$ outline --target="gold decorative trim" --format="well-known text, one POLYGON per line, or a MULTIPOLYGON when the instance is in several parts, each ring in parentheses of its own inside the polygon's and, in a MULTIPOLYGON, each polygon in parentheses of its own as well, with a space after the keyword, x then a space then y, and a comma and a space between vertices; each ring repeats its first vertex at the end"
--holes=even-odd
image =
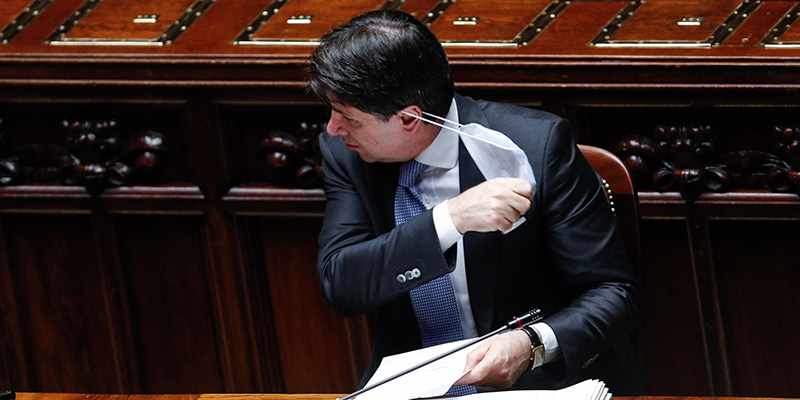
POLYGON ((800 16, 800 3, 793 6, 787 13, 773 28, 762 41, 760 44, 766 48, 800 48, 800 42, 785 42, 780 40, 781 37, 800 16))
POLYGON ((48 6, 55 0, 35 0, 27 7, 13 20, 0 32, 0 43, 4 44, 8 44, 10 40, 20 32, 34 19, 48 6))

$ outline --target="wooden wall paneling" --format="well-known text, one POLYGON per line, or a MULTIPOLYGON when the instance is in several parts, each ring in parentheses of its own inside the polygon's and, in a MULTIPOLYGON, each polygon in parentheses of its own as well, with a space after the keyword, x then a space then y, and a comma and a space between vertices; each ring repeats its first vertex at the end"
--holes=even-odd
POLYGON ((25 289, 16 287, 12 272, 10 256, 4 232, 4 216, 0 214, 0 291, 3 295, 0 299, 0 368, 0 383, 5 387, 14 387, 18 385, 24 387, 33 387, 28 379, 28 368, 23 351, 22 333, 19 328, 21 326, 19 313, 17 305, 17 292, 25 289))
POLYGON ((117 215, 114 219, 130 315, 133 340, 141 381, 140 390, 146 393, 182 393, 218 391, 224 388, 223 364, 218 352, 222 343, 216 332, 213 291, 207 277, 211 265, 205 258, 201 229, 202 219, 197 216, 117 215))
POLYGON ((105 321, 110 337, 107 352, 108 357, 114 365, 114 370, 103 371, 113 376, 116 380, 115 392, 124 393, 136 393, 142 391, 142 384, 137 364, 136 350, 133 344, 133 335, 125 285, 115 229, 111 215, 101 207, 95 207, 91 213, 92 228, 95 250, 101 269, 99 273, 100 284, 96 289, 103 296, 105 311, 105 321))
POLYGON ((222 199, 232 182, 232 159, 241 156, 230 153, 230 143, 224 129, 216 107, 211 102, 200 99, 191 99, 184 117, 188 159, 193 167, 190 180, 199 184, 206 197, 204 220, 201 230, 204 241, 204 257, 208 264, 207 277, 211 290, 216 334, 219 340, 217 351, 224 380, 219 390, 230 391, 260 391, 280 389, 272 380, 277 372, 269 369, 275 366, 265 360, 264 351, 258 347, 257 334, 252 315, 250 275, 245 267, 237 224, 234 218, 223 211, 222 199))
POLYGON ((725 331, 722 325, 720 310, 720 301, 717 290, 713 251, 711 247, 707 217, 690 215, 687 220, 687 225, 695 279, 695 285, 700 302, 700 308, 706 345, 707 358, 713 385, 713 392, 717 395, 732 395, 730 368, 726 346, 725 331))
POLYGON ((246 218, 236 218, 236 223, 240 230, 241 245, 243 252, 243 258, 249 274, 247 285, 250 294, 251 314, 255 338, 255 346, 250 349, 256 354, 262 367, 263 392, 286 393, 283 366, 281 362, 281 348, 276 331, 277 327, 273 313, 273 305, 267 277, 267 272, 263 264, 264 257, 261 253, 260 244, 257 240, 259 229, 251 227, 259 222, 246 218))
POLYGON ((260 290, 249 283, 251 276, 243 267, 244 260, 240 248, 240 239, 235 219, 218 208, 210 208, 202 229, 204 237, 206 256, 210 265, 207 277, 211 286, 217 333, 220 341, 218 350, 225 380, 221 390, 233 392, 262 391, 280 391, 281 387, 274 380, 277 366, 262 357, 264 350, 259 347, 257 332, 253 319, 254 314, 249 290, 260 290))
POLYGON ((353 363, 353 356, 343 352, 352 347, 349 340, 342 341, 342 329, 348 329, 320 297, 315 271, 317 227, 307 229, 306 217, 269 219, 276 227, 270 225, 268 239, 264 239, 264 223, 251 215, 317 216, 321 214, 319 189, 295 189, 299 186, 318 186, 320 182, 298 179, 300 167, 314 165, 317 155, 307 153, 303 149, 314 149, 321 122, 328 118, 318 105, 309 106, 307 100, 297 102, 284 100, 275 102, 262 100, 253 102, 230 101, 218 104, 220 116, 220 130, 225 133, 231 153, 239 156, 230 158, 230 165, 236 184, 223 198, 225 210, 236 216, 251 273, 249 283, 263 363, 267 366, 268 386, 275 391, 300 392, 307 391, 344 392, 355 386, 354 375, 362 373, 363 362, 353 363), (297 205, 298 196, 310 196, 309 208, 297 205), (298 316, 312 316, 304 327, 298 316), (265 243, 275 235, 281 235, 280 241, 265 243), (317 322, 320 317, 331 324, 317 322), (288 268, 284 274, 275 271, 288 268), (289 229, 297 223, 301 228, 289 229), (304 296, 311 296, 311 304, 304 296))
POLYGON ((704 329, 696 287, 686 223, 680 219, 645 219, 640 223, 641 233, 642 257, 641 279, 642 305, 639 338, 646 393, 665 395, 710 395, 714 393, 705 346, 704 329))
POLYGON ((713 220, 709 222, 722 324, 726 338, 725 347, 729 355, 729 360, 732 392, 744 397, 750 394, 773 397, 788 396, 800 393, 800 383, 792 372, 796 367, 796 355, 800 353, 800 345, 796 333, 800 328, 800 273, 795 255, 800 233, 800 219, 784 220, 744 219, 740 220, 713 220), (742 232, 753 232, 755 235, 743 235, 742 232))
POLYGON ((102 290, 95 290, 100 287, 101 267, 96 257, 90 217, 85 214, 67 215, 47 214, 17 215, 5 215, 4 222, 11 281, 17 290, 18 327, 22 345, 19 350, 24 363, 18 367, 27 369, 29 376, 26 386, 18 390, 66 391, 73 392, 88 388, 98 391, 117 391, 117 381, 113 373, 107 375, 104 371, 115 371, 114 359, 107 354, 110 347, 109 327, 102 290))
POLYGON ((303 218, 287 219, 280 217, 261 217, 258 222, 260 251, 267 274, 277 336, 280 347, 280 357, 283 368, 286 393, 329 392, 345 393, 354 391, 366 366, 371 349, 371 339, 366 317, 346 319, 335 312, 322 296, 316 265, 318 249, 316 239, 322 223, 318 218, 303 218))

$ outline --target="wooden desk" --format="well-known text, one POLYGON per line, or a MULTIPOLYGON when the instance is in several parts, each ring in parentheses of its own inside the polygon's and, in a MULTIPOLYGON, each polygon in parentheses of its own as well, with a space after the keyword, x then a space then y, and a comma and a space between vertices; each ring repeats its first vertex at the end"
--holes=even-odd
MULTIPOLYGON (((339 394, 179 394, 147 395, 99 394, 40 393, 17 393, 17 400, 334 400, 345 395, 339 394)), ((678 397, 656 396, 616 397, 613 398, 620 400, 743 400, 755 400, 768 398, 744 397, 678 397)))

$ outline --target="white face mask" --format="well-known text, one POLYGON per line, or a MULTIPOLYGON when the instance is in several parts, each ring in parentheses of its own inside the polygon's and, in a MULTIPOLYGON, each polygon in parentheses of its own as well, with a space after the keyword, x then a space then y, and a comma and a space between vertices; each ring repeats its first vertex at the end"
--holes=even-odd
POLYGON ((510 139, 502 133, 485 127, 476 123, 469 124, 460 126, 459 130, 461 139, 470 155, 487 180, 500 177, 516 177, 527 181, 533 186, 535 191, 536 183, 532 167, 529 162, 525 153, 510 139))
MULTIPOLYGON (((458 133, 468 152, 475 162, 477 167, 487 180, 502 177, 510 177, 523 179, 531 184, 535 193, 536 187, 536 182, 532 168, 525 153, 510 139, 502 133, 485 127, 476 123, 464 125, 424 112, 423 114, 439 119, 459 127, 458 130, 446 125, 402 111, 404 114, 458 133)), ((511 231, 526 220, 521 217, 506 233, 511 231)))

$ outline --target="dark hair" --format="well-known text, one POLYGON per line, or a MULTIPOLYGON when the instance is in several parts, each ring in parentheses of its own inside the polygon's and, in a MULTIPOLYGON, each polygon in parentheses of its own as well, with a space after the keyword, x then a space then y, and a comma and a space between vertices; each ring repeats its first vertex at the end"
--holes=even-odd
POLYGON ((416 105, 427 112, 442 116, 447 113, 454 93, 452 78, 446 55, 439 41, 427 27, 407 13, 391 10, 377 10, 358 16, 322 37, 321 43, 312 54, 309 69, 311 88, 326 104, 337 103, 351 106, 386 121, 399 110, 410 105, 416 105))

